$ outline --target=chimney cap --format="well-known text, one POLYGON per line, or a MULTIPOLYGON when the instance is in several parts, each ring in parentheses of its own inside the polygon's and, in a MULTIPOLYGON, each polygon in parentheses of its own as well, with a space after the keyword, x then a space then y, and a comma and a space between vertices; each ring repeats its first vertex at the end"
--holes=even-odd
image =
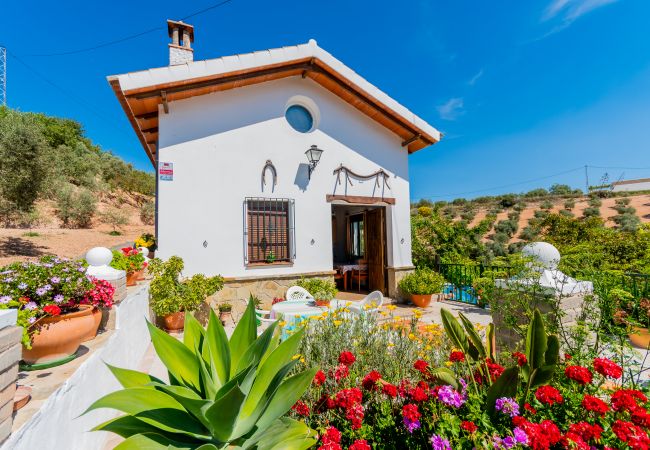
POLYGON ((168 36, 172 38, 173 29, 178 28, 181 32, 184 30, 188 30, 190 39, 190 42, 194 42, 194 28, 192 25, 179 21, 167 20, 168 30, 168 36))

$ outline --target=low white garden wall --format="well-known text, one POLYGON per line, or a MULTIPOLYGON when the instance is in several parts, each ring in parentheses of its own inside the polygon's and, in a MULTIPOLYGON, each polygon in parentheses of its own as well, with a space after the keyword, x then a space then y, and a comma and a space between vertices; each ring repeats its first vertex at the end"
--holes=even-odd
POLYGON ((114 410, 101 409, 79 417, 94 401, 108 393, 119 389, 120 386, 104 363, 137 370, 150 343, 150 339, 145 320, 149 316, 148 297, 148 284, 139 287, 117 306, 117 318, 116 329, 103 348, 91 355, 63 385, 52 394, 37 413, 6 441, 2 449, 18 449, 31 450, 41 448, 75 450, 102 449, 109 434, 105 432, 88 432, 97 425, 118 415, 114 410))

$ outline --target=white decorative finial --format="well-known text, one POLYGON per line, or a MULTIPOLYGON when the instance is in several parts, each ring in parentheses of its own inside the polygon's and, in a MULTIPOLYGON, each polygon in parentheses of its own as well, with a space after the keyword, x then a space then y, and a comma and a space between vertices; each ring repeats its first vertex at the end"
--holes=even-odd
POLYGON ((522 249, 522 254, 533 258, 541 264, 545 269, 552 270, 557 269, 560 259, 560 253, 556 247, 546 242, 535 242, 525 245, 522 249))
POLYGON ((316 40, 312 38, 313 39, 309 39, 308 44, 312 47, 317 47, 318 45, 316 40))
POLYGON ((103 247, 94 247, 87 252, 85 258, 89 265, 86 273, 98 279, 107 280, 117 280, 126 276, 125 270, 117 270, 109 266, 113 258, 113 255, 110 249, 103 247))
POLYGON ((138 251, 146 258, 149 254, 149 249, 145 247, 138 247, 138 251))

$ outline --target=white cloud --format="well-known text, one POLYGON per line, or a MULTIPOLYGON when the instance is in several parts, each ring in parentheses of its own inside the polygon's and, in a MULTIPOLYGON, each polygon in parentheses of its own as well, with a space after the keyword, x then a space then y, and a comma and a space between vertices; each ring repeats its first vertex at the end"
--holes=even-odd
POLYGON ((604 6, 617 2, 618 0, 552 0, 550 4, 547 7, 542 16, 543 21, 549 20, 558 17, 564 22, 565 27, 567 26, 580 17, 587 13, 604 6))
POLYGON ((482 77, 484 73, 484 69, 480 69, 468 82, 468 85, 472 86, 482 77))
POLYGON ((441 118, 445 120, 454 120, 464 113, 464 103, 463 98, 455 97, 456 98, 451 98, 446 102, 436 107, 437 110, 441 118))

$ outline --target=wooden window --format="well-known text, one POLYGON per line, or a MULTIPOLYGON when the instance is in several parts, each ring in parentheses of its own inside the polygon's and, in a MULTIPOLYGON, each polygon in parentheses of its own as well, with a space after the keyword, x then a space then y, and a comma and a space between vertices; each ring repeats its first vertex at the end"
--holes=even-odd
POLYGON ((252 264, 291 263, 295 258, 294 231, 294 201, 290 199, 266 198, 246 198, 244 204, 245 214, 244 232, 245 238, 245 264, 252 264))
POLYGON ((349 253, 352 258, 363 258, 365 255, 365 222, 364 214, 358 214, 349 217, 349 253))

